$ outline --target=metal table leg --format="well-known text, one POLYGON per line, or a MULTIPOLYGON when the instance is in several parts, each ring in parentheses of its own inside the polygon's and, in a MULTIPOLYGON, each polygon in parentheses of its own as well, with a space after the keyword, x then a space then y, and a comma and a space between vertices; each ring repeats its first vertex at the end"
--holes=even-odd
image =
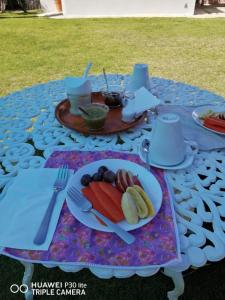
POLYGON ((174 290, 168 292, 167 295, 169 300, 178 300, 178 297, 182 295, 184 291, 184 280, 182 274, 182 272, 177 272, 169 268, 164 268, 164 274, 172 279, 175 287, 174 290))
POLYGON ((32 278, 34 269, 34 265, 31 263, 26 262, 22 261, 19 261, 24 265, 25 269, 23 278, 22 283, 28 286, 28 290, 24 295, 26 300, 33 300, 33 294, 31 289, 31 285, 30 285, 32 278))

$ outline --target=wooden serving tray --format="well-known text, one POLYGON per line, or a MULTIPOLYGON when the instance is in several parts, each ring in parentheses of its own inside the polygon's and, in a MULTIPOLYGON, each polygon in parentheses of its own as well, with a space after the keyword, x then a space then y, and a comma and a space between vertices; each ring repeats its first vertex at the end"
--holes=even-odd
MULTIPOLYGON (((77 116, 70 113, 69 108, 70 110, 70 103, 68 99, 61 101, 56 107, 55 114, 58 121, 63 125, 68 128, 75 130, 84 134, 104 135, 111 134, 127 130, 133 127, 139 123, 143 121, 146 115, 145 113, 141 116, 136 119, 131 123, 124 123, 121 118, 122 118, 122 107, 110 109, 106 119, 105 124, 103 129, 97 131, 91 130, 87 127, 85 121, 81 116, 77 116)), ((99 91, 92 93, 92 103, 104 103, 104 98, 99 91)))

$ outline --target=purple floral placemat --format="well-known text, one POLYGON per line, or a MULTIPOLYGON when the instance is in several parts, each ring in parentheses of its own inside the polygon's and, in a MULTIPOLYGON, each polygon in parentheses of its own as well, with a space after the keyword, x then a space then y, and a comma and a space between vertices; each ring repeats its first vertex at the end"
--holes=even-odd
MULTIPOLYGON (((127 267, 162 266, 172 262, 176 262, 180 256, 176 225, 169 191, 165 180, 163 171, 152 167, 152 172, 158 180, 161 186, 163 193, 163 200, 161 208, 158 214, 151 222, 140 228, 132 231, 136 238, 135 242, 131 245, 128 245, 112 233, 101 232, 87 227, 78 221, 70 212, 65 201, 53 239, 48 251, 34 251, 5 248, 3 253, 21 260, 46 263, 50 262, 59 263, 69 263, 84 266, 92 265, 103 266, 122 266, 127 267)), ((144 164, 137 155, 118 152, 108 151, 82 152, 84 151, 55 151, 47 161, 45 167, 52 168, 57 168, 63 164, 68 164, 70 168, 76 170, 84 165, 97 160, 112 158, 128 160, 144 166, 144 164)))

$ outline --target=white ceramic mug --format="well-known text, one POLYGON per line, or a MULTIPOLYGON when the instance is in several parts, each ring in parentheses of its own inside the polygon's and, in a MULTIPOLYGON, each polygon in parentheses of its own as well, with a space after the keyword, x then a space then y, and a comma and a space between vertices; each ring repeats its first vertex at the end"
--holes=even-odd
POLYGON ((144 87, 149 90, 150 89, 149 74, 148 65, 146 64, 135 64, 133 69, 133 73, 131 77, 130 85, 129 86, 129 90, 134 91, 138 90, 139 88, 144 87))
POLYGON ((153 130, 153 132, 150 150, 150 160, 158 165, 169 166, 177 165, 183 162, 185 158, 186 152, 186 145, 184 141, 184 137, 182 131, 179 115, 168 113, 167 114, 163 114, 157 117, 153 130))

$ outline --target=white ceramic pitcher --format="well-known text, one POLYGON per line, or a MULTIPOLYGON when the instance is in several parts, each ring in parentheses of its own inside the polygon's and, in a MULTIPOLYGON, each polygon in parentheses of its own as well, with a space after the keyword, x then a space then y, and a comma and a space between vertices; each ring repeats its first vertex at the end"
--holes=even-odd
POLYGON ((159 116, 156 120, 154 125, 152 138, 150 150, 150 153, 149 153, 151 161, 159 165, 170 166, 177 165, 184 161, 186 152, 186 146, 183 135, 179 116, 171 113, 167 113, 159 116))
POLYGON ((128 88, 129 90, 134 92, 135 91, 142 87, 144 87, 149 90, 150 88, 149 74, 148 65, 146 64, 142 64, 138 63, 140 64, 135 64, 133 70, 133 74, 132 74, 130 83, 128 88))

